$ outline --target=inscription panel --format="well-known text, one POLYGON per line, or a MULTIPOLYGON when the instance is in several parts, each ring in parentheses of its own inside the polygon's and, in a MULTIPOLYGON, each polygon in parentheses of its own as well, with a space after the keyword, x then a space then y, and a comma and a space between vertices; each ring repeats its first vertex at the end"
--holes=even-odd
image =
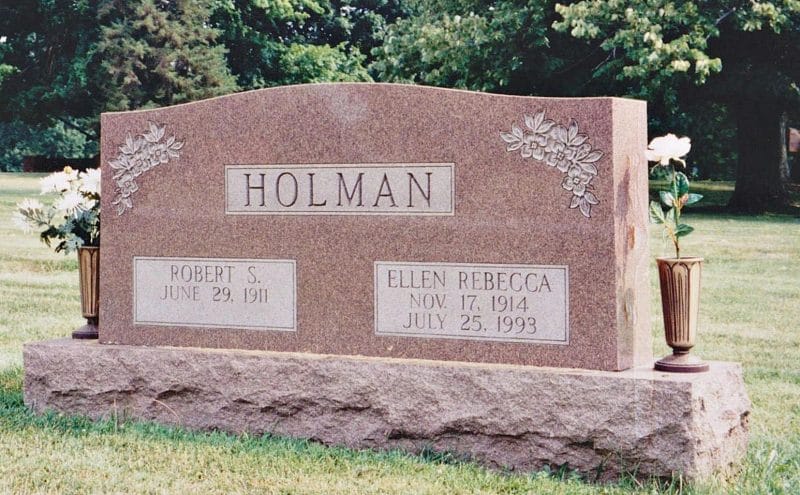
POLYGON ((452 163, 388 163, 378 164, 274 165, 230 165, 225 168, 226 214, 287 215, 453 215, 454 177, 452 163))
POLYGON ((375 334, 382 335, 559 344, 569 344, 568 266, 554 266, 436 263, 406 263, 377 261, 374 265, 374 296, 375 334))
POLYGON ((146 257, 134 257, 134 324, 216 327, 290 331, 296 330, 296 278, 295 261, 288 260, 146 257))

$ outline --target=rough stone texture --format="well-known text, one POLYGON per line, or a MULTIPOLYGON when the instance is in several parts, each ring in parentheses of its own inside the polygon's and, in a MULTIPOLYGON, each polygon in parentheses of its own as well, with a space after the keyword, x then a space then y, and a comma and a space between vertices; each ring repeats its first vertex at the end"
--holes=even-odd
POLYGON ((711 372, 698 374, 668 374, 640 368, 621 372, 610 372, 503 365, 192 348, 116 346, 70 340, 56 340, 25 345, 25 402, 37 412, 49 409, 96 418, 117 414, 198 429, 220 429, 234 432, 271 433, 357 448, 401 448, 415 453, 426 447, 459 454, 490 466, 526 470, 565 464, 599 479, 611 479, 626 470, 642 475, 669 476, 676 472, 693 479, 728 469, 744 456, 748 439, 749 404, 738 363, 711 362, 711 372))
MULTIPOLYGON (((269 88, 165 108, 102 115, 103 211, 103 257, 101 267, 100 341, 104 343, 251 349, 622 370, 652 362, 648 273, 646 118, 646 102, 614 98, 546 98, 505 96, 409 85, 377 84, 323 84, 269 88), (373 309, 373 266, 376 261, 408 262, 555 265, 569 267, 569 345, 538 344, 375 335, 373 309), (225 215, 225 165, 374 164, 381 163, 452 163, 454 167, 454 214, 450 216, 225 215), (297 272, 297 332, 133 323, 133 256, 296 260, 297 272), (600 203, 591 207, 591 219, 570 208, 572 193, 561 186, 567 174, 544 161, 522 157, 520 149, 509 151, 501 135, 540 111, 566 128, 574 121, 593 149, 604 152, 591 185, 600 203), (147 132, 151 123, 166 126, 162 141, 173 135, 183 144, 178 156, 137 176, 132 208, 119 217, 115 212, 115 172, 110 165, 128 138, 147 132)), ((218 305, 221 312, 234 305, 218 305)))

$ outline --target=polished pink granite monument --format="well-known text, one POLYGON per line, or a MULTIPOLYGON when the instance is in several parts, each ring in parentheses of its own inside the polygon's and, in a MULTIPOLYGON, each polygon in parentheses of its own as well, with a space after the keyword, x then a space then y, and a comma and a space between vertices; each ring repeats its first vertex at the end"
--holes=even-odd
POLYGON ((193 428, 282 435, 359 448, 445 451, 498 469, 525 470, 564 465, 598 481, 623 475, 696 478, 734 470, 747 449, 749 404, 739 364, 712 362, 708 373, 672 374, 652 370, 647 217, 646 115, 644 102, 614 98, 577 99, 518 97, 389 84, 322 84, 264 89, 167 108, 102 115, 103 206, 99 341, 59 340, 26 344, 24 400, 32 410, 155 421, 193 428))
POLYGON ((620 370, 651 362, 647 218, 646 113, 644 102, 614 98, 560 99, 504 96, 394 84, 321 84, 260 90, 160 109, 102 115, 103 191, 103 260, 101 271, 100 343, 254 349, 620 370))

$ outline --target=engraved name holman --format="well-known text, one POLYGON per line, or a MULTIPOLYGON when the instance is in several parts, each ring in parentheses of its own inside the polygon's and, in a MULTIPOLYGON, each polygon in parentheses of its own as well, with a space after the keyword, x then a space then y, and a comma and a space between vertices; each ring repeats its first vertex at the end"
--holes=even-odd
POLYGON ((256 167, 232 166, 227 168, 227 179, 228 211, 234 213, 281 213, 292 212, 338 214, 377 213, 452 214, 452 165, 414 165, 388 164, 379 166, 361 165, 321 166, 268 166, 256 167))
MULTIPOLYGON (((275 177, 272 189, 276 200, 283 207, 294 207, 300 199, 309 207, 327 207, 329 199, 339 206, 375 207, 386 206, 395 208, 399 206, 397 199, 402 198, 401 203, 410 208, 415 207, 415 198, 430 208, 431 202, 431 172, 424 172, 423 186, 415 173, 407 172, 407 194, 403 184, 394 183, 394 189, 387 173, 383 173, 378 188, 367 191, 367 199, 365 203, 364 184, 364 172, 350 173, 347 178, 344 171, 335 172, 337 187, 335 197, 330 197, 330 190, 320 193, 318 188, 315 197, 315 177, 317 173, 311 172, 302 174, 298 181, 298 174, 291 172, 282 172, 275 177), (307 188, 301 187, 299 181, 307 180, 307 188), (302 191, 303 197, 299 198, 302 191)), ((259 206, 266 206, 266 190, 265 173, 256 174, 257 178, 253 179, 250 173, 245 173, 246 206, 251 206, 253 201, 260 201, 259 206)))

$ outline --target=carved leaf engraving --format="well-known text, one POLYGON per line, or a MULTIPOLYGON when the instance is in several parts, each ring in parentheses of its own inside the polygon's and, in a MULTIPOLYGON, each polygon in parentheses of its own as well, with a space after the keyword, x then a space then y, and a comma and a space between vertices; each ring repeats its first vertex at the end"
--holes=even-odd
POLYGON ((113 203, 116 207, 117 214, 121 215, 126 211, 133 208, 132 196, 139 188, 136 180, 139 176, 158 165, 167 163, 172 159, 179 158, 184 142, 178 141, 174 135, 164 140, 166 125, 159 126, 154 123, 150 122, 147 131, 134 137, 128 134, 124 143, 119 146, 120 153, 108 163, 114 171, 113 179, 115 183, 115 197, 113 203))
POLYGON ((604 153, 594 149, 588 142, 588 136, 580 133, 578 123, 572 118, 566 126, 546 118, 544 109, 533 116, 524 115, 524 129, 513 123, 510 132, 501 132, 500 136, 507 145, 507 152, 519 151, 523 158, 531 158, 557 169, 564 174, 561 185, 563 189, 572 193, 569 209, 578 209, 586 218, 591 218, 591 208, 600 202, 593 192, 592 180, 598 175, 597 163, 604 153))

